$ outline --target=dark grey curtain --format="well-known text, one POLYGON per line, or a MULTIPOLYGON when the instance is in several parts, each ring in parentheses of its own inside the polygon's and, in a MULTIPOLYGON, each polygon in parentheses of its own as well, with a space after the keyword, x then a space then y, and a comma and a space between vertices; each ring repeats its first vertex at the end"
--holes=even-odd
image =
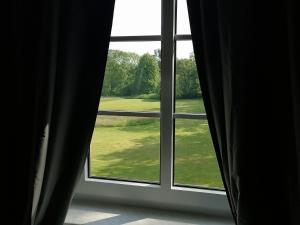
POLYGON ((10 138, 5 140, 9 143, 9 148, 2 159, 11 159, 5 195, 9 196, 8 201, 2 202, 7 210, 2 219, 10 224, 58 225, 63 223, 73 192, 74 187, 83 167, 88 150, 96 117, 103 79, 110 36, 113 14, 114 0, 107 1, 91 0, 11 0, 5 9, 9 12, 6 22, 4 35, 7 39, 4 43, 6 51, 1 53, 8 60, 6 66, 1 68, 1 72, 8 80, 5 84, 7 89, 6 96, 9 99, 4 107, 8 113, 9 126, 2 128, 10 138))
POLYGON ((232 210, 233 217, 238 225, 272 225, 276 224, 295 225, 300 225, 300 118, 299 29, 299 10, 295 0, 281 1, 231 0, 227 1, 217 0, 187 0, 194 48, 197 66, 211 133, 229 202, 232 210))

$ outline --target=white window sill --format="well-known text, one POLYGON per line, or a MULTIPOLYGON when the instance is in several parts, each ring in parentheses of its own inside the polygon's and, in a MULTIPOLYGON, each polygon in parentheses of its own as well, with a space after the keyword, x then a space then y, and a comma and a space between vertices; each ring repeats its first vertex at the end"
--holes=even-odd
POLYGON ((74 198, 77 201, 83 201, 88 202, 89 206, 93 202, 106 202, 117 205, 121 204, 130 205, 138 207, 147 207, 158 208, 168 210, 173 210, 190 212, 216 216, 231 217, 231 214, 226 195, 224 191, 191 188, 179 187, 174 186, 170 189, 164 189, 159 185, 118 181, 110 180, 95 179, 87 177, 87 167, 81 177, 76 189, 74 198))
POLYGON ((95 203, 84 201, 74 200, 70 207, 65 221, 65 225, 135 225, 234 225, 232 218, 207 216, 198 214, 187 213, 155 209, 136 207, 121 205, 115 205, 107 203, 95 203))

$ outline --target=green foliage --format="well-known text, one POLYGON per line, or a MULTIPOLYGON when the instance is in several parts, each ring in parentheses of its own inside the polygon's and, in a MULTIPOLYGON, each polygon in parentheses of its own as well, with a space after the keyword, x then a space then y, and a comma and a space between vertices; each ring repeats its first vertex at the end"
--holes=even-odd
POLYGON ((194 57, 192 56, 188 59, 178 59, 177 61, 176 74, 176 94, 177 98, 195 98, 201 96, 200 85, 194 57))
POLYGON ((151 93, 149 94, 142 94, 134 96, 131 96, 131 97, 139 99, 150 99, 159 100, 160 98, 160 97, 159 93, 151 93))
POLYGON ((159 95, 160 71, 159 64, 155 56, 149 54, 145 54, 141 57, 135 53, 125 52, 118 50, 109 50, 104 80, 102 91, 102 96, 128 96, 145 94, 159 95))
POLYGON ((132 93, 136 95, 143 94, 148 94, 155 93, 159 92, 160 76, 160 74, 158 64, 155 57, 149 54, 144 54, 140 59, 135 71, 135 75, 133 91, 132 93))
POLYGON ((139 59, 139 57, 136 53, 125 52, 117 50, 109 50, 106 68, 102 93, 103 96, 122 96, 130 94, 130 89, 128 88, 131 84, 130 81, 132 81, 134 72, 139 59))
POLYGON ((155 49, 154 51, 154 55, 157 61, 158 65, 161 71, 161 49, 155 49))
MULTIPOLYGON (((154 99, 158 99, 160 95, 160 75, 161 53, 160 49, 156 49, 153 55, 147 54, 140 56, 134 53, 117 50, 109 50, 102 92, 102 96, 134 96, 139 98, 138 96, 148 97, 154 99)), ((176 98, 193 98, 200 97, 201 95, 197 71, 193 54, 190 58, 182 59, 177 59, 176 74, 176 98)))

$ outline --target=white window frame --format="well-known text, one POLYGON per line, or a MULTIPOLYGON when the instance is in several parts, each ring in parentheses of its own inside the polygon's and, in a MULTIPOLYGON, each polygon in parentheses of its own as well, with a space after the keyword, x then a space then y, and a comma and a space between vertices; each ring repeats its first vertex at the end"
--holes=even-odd
POLYGON ((102 110, 97 113, 103 115, 136 116, 160 118, 161 122, 160 134, 161 136, 161 148, 160 161, 161 165, 160 184, 152 184, 135 182, 93 178, 88 177, 88 165, 86 164, 82 175, 77 186, 74 198, 78 200, 83 200, 101 202, 112 202, 120 204, 139 205, 160 208, 180 210, 230 217, 231 215, 225 191, 221 190, 204 189, 198 188, 173 186, 173 143, 174 131, 173 127, 175 118, 198 119, 206 118, 206 114, 178 113, 174 113, 174 70, 175 48, 177 40, 191 40, 191 35, 175 35, 176 0, 162 0, 162 31, 161 35, 137 36, 117 36, 111 37, 111 41, 161 41, 161 105, 160 112, 115 111, 102 110))

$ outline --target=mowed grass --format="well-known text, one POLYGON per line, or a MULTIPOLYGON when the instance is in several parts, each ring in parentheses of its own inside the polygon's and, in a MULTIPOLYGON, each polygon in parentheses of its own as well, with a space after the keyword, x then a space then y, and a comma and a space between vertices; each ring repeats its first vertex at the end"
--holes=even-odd
MULTIPOLYGON (((151 99, 125 98, 115 97, 102 97, 99 105, 99 109, 104 110, 119 110, 142 111, 159 111, 160 109, 160 102, 159 100, 151 99)), ((176 112, 201 113, 204 113, 205 111, 202 99, 177 99, 175 104, 176 112)))
MULTIPOLYGON (((160 122, 159 118, 143 118, 119 116, 98 116, 95 126, 91 147, 90 171, 92 176, 99 177, 105 177, 128 180, 159 182, 160 176, 160 122)), ((212 146, 207 120, 176 119, 175 126, 175 164, 174 179, 176 184, 203 186, 206 187, 223 187, 216 159, 215 153, 212 146)), ((101 98, 100 109, 126 110, 159 111, 159 100, 116 98, 101 98)), ((178 100, 176 108, 178 112, 204 112, 203 103, 201 99, 190 99, 188 100, 178 100)))

